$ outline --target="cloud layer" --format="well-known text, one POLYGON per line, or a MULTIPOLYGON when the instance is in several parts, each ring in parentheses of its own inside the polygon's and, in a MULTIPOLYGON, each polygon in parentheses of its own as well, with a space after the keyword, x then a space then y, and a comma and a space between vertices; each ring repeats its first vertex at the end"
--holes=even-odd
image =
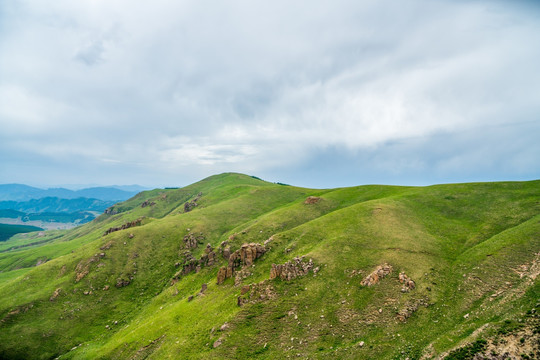
POLYGON ((540 178, 540 150, 536 134, 540 134, 540 42, 540 7, 533 2, 455 1, 382 1, 284 2, 231 1, 224 4, 206 1, 134 3, 127 1, 61 1, 45 4, 39 1, 2 2, 0 14, 0 136, 1 182, 54 183, 141 183, 149 185, 181 185, 220 171, 237 171, 260 175, 274 181, 288 181, 307 186, 354 185, 368 182, 425 184, 434 182, 540 178))

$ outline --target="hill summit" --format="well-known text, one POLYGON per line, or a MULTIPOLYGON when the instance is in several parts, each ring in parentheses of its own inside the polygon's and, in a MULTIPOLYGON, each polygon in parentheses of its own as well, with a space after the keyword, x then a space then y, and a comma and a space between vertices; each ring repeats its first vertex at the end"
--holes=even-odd
POLYGON ((426 187, 368 186, 318 190, 269 183, 247 175, 229 173, 212 176, 185 188, 148 190, 111 207, 92 222, 68 231, 49 231, 17 235, 0 246, 0 359, 217 359, 231 358, 287 359, 337 359, 524 358, 539 358, 540 300, 540 181, 439 185, 426 187))

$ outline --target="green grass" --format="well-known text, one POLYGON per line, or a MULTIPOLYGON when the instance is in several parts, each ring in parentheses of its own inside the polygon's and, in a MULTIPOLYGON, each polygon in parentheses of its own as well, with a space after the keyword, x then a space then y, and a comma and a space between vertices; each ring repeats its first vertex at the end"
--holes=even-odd
MULTIPOLYGON (((72 230, 18 235, 0 246, 0 358, 121 359, 199 359, 248 358, 271 359, 293 357, 322 359, 397 358, 417 359, 424 354, 438 355, 454 350, 452 357, 478 350, 478 328, 516 322, 540 299, 539 282, 528 275, 538 263, 540 244, 540 181, 441 185, 425 187, 367 186, 320 190, 283 186, 240 174, 220 174, 184 188, 146 191, 114 207, 117 214, 104 214, 88 224, 72 230), (216 249, 222 241, 228 241, 233 251, 250 242, 262 243, 272 236, 267 253, 255 262, 243 284, 266 282, 275 292, 275 298, 238 307, 236 301, 241 289, 231 278, 221 285, 216 284, 217 270, 227 262, 218 254, 218 264, 185 276, 171 286, 171 280, 184 251, 182 238, 189 233, 204 234, 205 242, 192 252, 197 259, 208 242, 216 249), (321 268, 316 277, 311 274, 291 281, 268 280, 271 264, 284 262, 303 255, 321 268), (360 287, 361 280, 379 264, 389 262, 395 270, 374 287, 360 287), (143 225, 102 236, 104 231, 144 216, 143 225), (402 271, 416 281, 416 289, 404 294, 397 276, 402 271), (415 304, 417 308, 405 322, 397 320, 397 313, 415 304), (184 203, 201 193, 201 197, 193 211, 184 214, 184 203), (118 279, 131 279, 130 285, 120 288, 114 287, 118 279), (322 197, 317 204, 303 204, 307 196, 322 197), (76 283, 76 273, 85 267, 89 273, 76 283), (209 286, 204 296, 196 296, 204 282, 209 286), (226 331, 219 331, 225 321, 230 325, 226 331), (57 298, 50 300, 56 289, 61 289, 57 298), (522 266, 528 267, 523 276, 518 273, 522 266), (155 205, 142 207, 144 201, 155 205), (212 346, 220 338, 221 346, 212 346)), ((497 336, 487 331, 484 336, 497 336)))

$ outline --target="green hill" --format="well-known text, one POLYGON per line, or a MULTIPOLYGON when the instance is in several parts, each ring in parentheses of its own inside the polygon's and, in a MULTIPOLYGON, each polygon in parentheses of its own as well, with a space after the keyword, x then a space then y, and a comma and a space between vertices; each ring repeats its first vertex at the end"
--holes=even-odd
POLYGON ((5 241, 14 235, 20 233, 25 233, 38 231, 42 230, 41 228, 33 226, 22 225, 0 224, 0 242, 5 241))
POLYGON ((318 190, 273 184, 245 175, 230 173, 213 176, 184 188, 146 191, 118 204, 92 222, 72 230, 18 235, 0 245, 0 359, 197 359, 250 358, 369 359, 470 358, 478 353, 534 358, 540 356, 538 343, 540 300, 540 181, 440 185, 425 187, 371 186, 318 190))

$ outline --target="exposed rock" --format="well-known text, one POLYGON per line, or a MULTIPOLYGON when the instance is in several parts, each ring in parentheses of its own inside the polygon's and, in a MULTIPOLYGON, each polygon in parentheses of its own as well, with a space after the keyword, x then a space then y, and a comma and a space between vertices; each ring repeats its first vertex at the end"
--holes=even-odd
POLYGON ((53 301, 59 296, 61 292, 61 288, 57 288, 53 293, 49 300, 52 301, 53 301))
POLYGON ((220 327, 220 331, 225 331, 229 329, 230 325, 226 322, 220 327))
POLYGON ((43 264, 48 261, 47 260, 46 258, 43 259, 38 259, 38 260, 35 265, 36 266, 38 266, 43 264))
POLYGON ((119 278, 121 279, 117 279, 117 282, 115 286, 118 288, 121 288, 126 286, 130 284, 130 280, 125 280, 127 279, 119 278))
POLYGON ((113 232, 114 232, 130 228, 136 226, 140 226, 144 217, 141 217, 141 218, 128 222, 124 224, 119 227, 112 227, 105 231, 106 232, 102 235, 105 236, 113 232))
POLYGON ((207 284, 205 283, 203 283, 201 289, 199 293, 199 295, 203 295, 204 293, 207 289, 207 284))
POLYGON ((392 266, 386 263, 384 264, 379 266, 362 281, 361 284, 363 286, 371 286, 376 284, 383 278, 388 275, 392 272, 392 266))
POLYGON ((227 267, 223 267, 219 270, 218 275, 217 283, 221 285, 225 279, 233 276, 237 268, 245 266, 251 266, 256 259, 260 257, 266 252, 266 248, 262 245, 257 243, 250 243, 248 244, 243 244, 241 248, 232 253, 228 258, 228 263, 227 267))
POLYGON ((201 235, 196 236, 192 233, 188 233, 188 234, 184 236, 183 241, 185 245, 185 248, 190 249, 196 248, 200 242, 201 244, 205 238, 204 235, 200 234, 201 235))
POLYGON ((320 197, 313 196, 308 196, 304 202, 304 204, 309 205, 318 203, 321 199, 320 197))
POLYGON ((98 255, 100 254, 95 254, 95 255, 88 259, 82 260, 79 262, 75 269, 76 274, 75 281, 76 282, 78 282, 86 276, 89 272, 91 264, 95 262, 97 262, 102 258, 98 255))
POLYGON ((215 348, 219 347, 222 343, 222 339, 220 338, 213 343, 213 348, 215 348))
POLYGON ((411 290, 415 289, 415 282, 410 278, 403 272, 401 272, 398 277, 401 284, 402 282, 403 286, 401 290, 403 292, 407 292, 411 290))
POLYGON ((273 286, 266 281, 262 281, 262 282, 254 284, 250 284, 247 291, 242 287, 241 295, 237 299, 237 305, 241 306, 247 303, 255 303, 267 300, 273 299, 277 296, 273 286))
POLYGON ((197 203, 201 196, 202 196, 202 192, 200 192, 193 200, 189 201, 184 204, 184 212, 188 212, 192 210, 198 205, 197 203))
POLYGON ((207 244, 207 246, 204 251, 206 253, 202 255, 200 260, 200 264, 203 265, 210 266, 214 265, 214 264, 216 260, 216 255, 212 248, 211 244, 207 244))
POLYGON ((274 240, 274 235, 271 236, 271 237, 264 241, 263 245, 266 247, 268 244, 274 240))
POLYGON ((227 276, 227 268, 225 267, 223 267, 218 270, 217 279, 217 284, 221 284, 226 280, 227 276))
POLYGON ((129 239, 133 239, 134 238, 134 234, 132 233, 131 233, 128 235, 129 239))
POLYGON ((231 251, 230 246, 226 246, 227 247, 223 248, 223 252, 222 250, 223 257, 227 260, 228 260, 231 254, 231 251))
POLYGON ((249 267, 246 267, 239 271, 235 272, 235 286, 237 286, 241 284, 243 280, 252 275, 254 274, 251 272, 249 267))
POLYGON ((102 250, 106 250, 110 249, 113 244, 113 241, 110 241, 104 245, 99 248, 102 250))
POLYGON ((193 300, 194 296, 192 295, 189 296, 187 301, 190 302, 193 300))
POLYGON ((103 291, 105 291, 109 290, 110 286, 109 285, 105 285, 103 289, 103 291))
POLYGON ((143 208, 144 208, 148 206, 154 206, 156 203, 153 201, 147 200, 145 201, 141 204, 142 209, 143 208))
POLYGON ((298 277, 307 275, 314 265, 312 259, 308 261, 304 261, 304 256, 300 257, 297 257, 283 264, 272 264, 272 267, 270 271, 270 280, 280 277, 283 280, 289 281, 298 277))
POLYGON ((407 320, 415 311, 417 311, 420 306, 429 306, 429 300, 426 298, 421 298, 407 303, 403 308, 398 311, 397 316, 398 320, 402 321, 403 322, 407 320))

